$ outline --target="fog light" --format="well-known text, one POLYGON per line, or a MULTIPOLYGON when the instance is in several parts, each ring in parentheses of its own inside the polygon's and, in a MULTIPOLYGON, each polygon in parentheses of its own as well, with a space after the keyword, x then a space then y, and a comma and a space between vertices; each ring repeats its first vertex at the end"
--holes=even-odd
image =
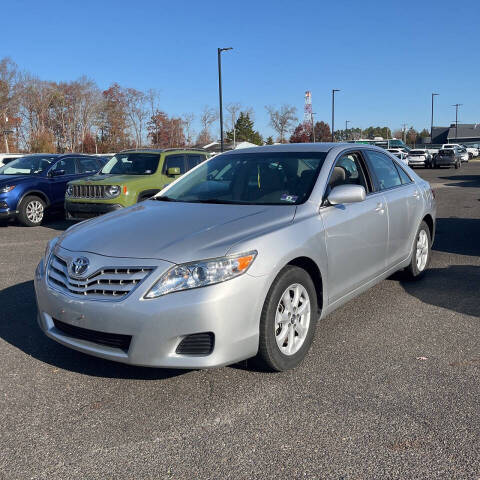
POLYGON ((8 209, 8 204, 6 202, 2 201, 1 203, 0 201, 0 209, 8 209))

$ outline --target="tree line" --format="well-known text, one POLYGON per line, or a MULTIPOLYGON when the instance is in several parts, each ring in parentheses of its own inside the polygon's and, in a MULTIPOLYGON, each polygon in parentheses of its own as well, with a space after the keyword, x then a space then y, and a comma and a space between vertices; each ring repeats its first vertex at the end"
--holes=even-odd
MULTIPOLYGON (((170 115, 159 107, 159 93, 153 89, 143 91, 113 83, 109 88, 103 90, 92 80, 86 77, 67 82, 46 81, 28 73, 22 72, 10 58, 2 58, 0 62, 0 132, 3 136, 0 151, 63 152, 105 153, 144 146, 163 148, 191 146, 204 146, 218 138, 212 133, 213 125, 218 119, 218 110, 207 105, 197 115, 189 111, 180 116, 170 115)), ((255 127, 253 109, 238 103, 226 104, 225 121, 227 142, 240 142, 245 141, 258 145, 290 142, 331 141, 331 131, 328 123, 319 121, 312 125, 298 122, 296 107, 286 104, 279 106, 265 106, 270 126, 277 135, 264 138, 255 127)), ((389 127, 371 127, 366 129, 354 128, 335 131, 335 141, 345 141, 378 136, 385 138, 404 138, 407 143, 415 143, 419 137, 429 136, 427 131, 418 132, 412 127, 408 130, 390 132, 389 127)))

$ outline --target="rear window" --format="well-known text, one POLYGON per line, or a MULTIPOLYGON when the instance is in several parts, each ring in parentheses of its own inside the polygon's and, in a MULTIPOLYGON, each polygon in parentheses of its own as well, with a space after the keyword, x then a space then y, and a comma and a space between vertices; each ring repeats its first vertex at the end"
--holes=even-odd
POLYGON ((454 154, 454 150, 451 148, 447 148, 449 149, 444 149, 440 150, 439 154, 442 155, 449 156, 453 156, 454 154))
POLYGON ((135 153, 127 152, 117 154, 108 161, 101 171, 102 174, 142 175, 149 175, 154 174, 157 170, 160 157, 159 153, 135 153))

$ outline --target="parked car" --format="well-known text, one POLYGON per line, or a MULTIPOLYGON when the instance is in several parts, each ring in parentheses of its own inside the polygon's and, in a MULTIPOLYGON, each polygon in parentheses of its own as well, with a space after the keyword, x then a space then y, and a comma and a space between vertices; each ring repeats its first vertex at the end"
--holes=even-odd
POLYGON ((454 147, 450 148, 441 149, 438 154, 434 157, 433 162, 433 168, 438 168, 444 166, 453 167, 456 169, 460 168, 462 160, 458 147, 454 147))
POLYGON ((470 159, 473 158, 478 157, 480 154, 479 148, 474 146, 467 146, 463 145, 463 147, 465 147, 468 153, 470 159))
POLYGON ((314 143, 267 146, 228 152, 205 161, 148 201, 78 224, 50 242, 36 270, 35 281, 39 325, 46 335, 68 347, 114 361, 147 366, 181 368, 207 368, 233 363, 253 356, 273 370, 280 371, 295 367, 309 351, 317 321, 396 271, 405 269, 411 278, 420 278, 428 267, 435 230, 436 209, 434 195, 428 183, 381 148, 367 145, 314 143))
POLYGON ((463 162, 469 163, 468 162, 470 158, 469 154, 466 148, 462 146, 461 145, 458 149, 461 159, 462 163, 463 162))
POLYGON ((21 157, 0 168, 0 218, 8 218, 15 217, 25 226, 36 226, 42 223, 46 209, 63 208, 66 186, 68 181, 91 174, 99 170, 103 166, 102 160, 88 155, 72 154, 65 155, 51 154, 37 154, 21 157))
POLYGON ((399 148, 390 148, 386 150, 391 153, 399 159, 406 165, 408 165, 408 155, 403 149, 399 148))
POLYGON ((408 158, 408 165, 411 167, 416 167, 421 166, 425 168, 430 168, 432 165, 432 157, 430 153, 429 153, 427 149, 414 149, 410 151, 408 158))
POLYGON ((83 179, 71 182, 67 188, 65 202, 66 218, 76 220, 81 220, 97 216, 135 204, 153 196, 160 191, 163 187, 206 159, 208 155, 204 150, 180 149, 169 149, 159 150, 143 149, 141 150, 129 150, 121 152, 112 157, 96 175, 83 179))

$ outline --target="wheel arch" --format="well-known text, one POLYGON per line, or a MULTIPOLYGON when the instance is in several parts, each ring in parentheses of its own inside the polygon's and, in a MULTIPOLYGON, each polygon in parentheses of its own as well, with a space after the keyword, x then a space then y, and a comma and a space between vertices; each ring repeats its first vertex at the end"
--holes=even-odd
POLYGON ((433 241, 435 233, 435 225, 433 219, 433 218, 430 214, 426 214, 423 218, 422 221, 424 221, 427 225, 429 229, 430 233, 430 237, 433 244, 433 241))
POLYGON ((317 297, 317 301, 319 313, 322 312, 324 305, 324 301, 323 280, 322 275, 320 269, 315 261, 309 257, 305 256, 301 256, 295 258, 288 262, 287 266, 288 265, 296 266, 303 269, 308 273, 312 280, 314 284, 316 292, 317 297))
POLYGON ((47 208, 51 203, 47 195, 43 192, 39 190, 29 190, 25 192, 24 192, 19 199, 17 206, 17 210, 21 203, 26 197, 31 196, 37 196, 43 200, 45 201, 47 208))

